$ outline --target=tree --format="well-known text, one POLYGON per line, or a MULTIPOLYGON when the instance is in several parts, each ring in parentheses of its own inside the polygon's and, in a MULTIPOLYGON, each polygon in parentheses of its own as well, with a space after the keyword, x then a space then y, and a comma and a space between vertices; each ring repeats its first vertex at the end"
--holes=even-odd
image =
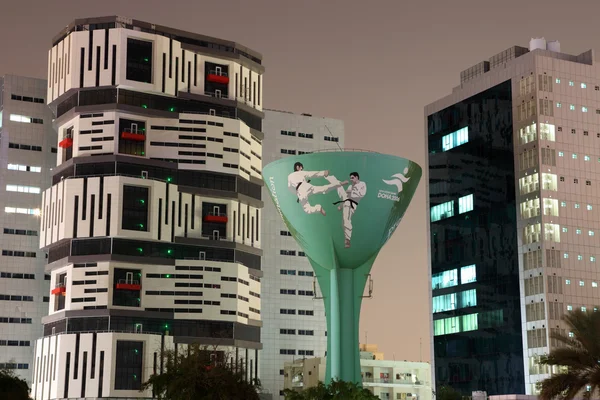
POLYGON ((433 394, 435 394, 435 399, 438 400, 461 400, 462 398, 462 394, 458 391, 453 388, 452 387, 443 385, 443 386, 439 387, 437 391, 433 394))
POLYGON ((548 400, 559 398, 569 400, 580 396, 587 399, 600 392, 600 312, 588 313, 578 310, 566 314, 563 318, 568 327, 569 335, 559 334, 551 334, 551 337, 560 343, 560 347, 553 349, 548 356, 542 357, 540 364, 558 368, 559 372, 537 384, 540 391, 539 400, 548 400))
POLYGON ((288 400, 378 400, 380 399, 367 389, 365 389, 353 382, 349 382, 334 380, 328 385, 326 385, 321 382, 319 382, 318 386, 309 388, 301 391, 295 391, 288 389, 284 390, 285 399, 288 400))
POLYGON ((0 398, 4 400, 29 400, 29 387, 27 383, 24 379, 19 378, 12 370, 5 369, 0 371, 0 398))
POLYGON ((226 364, 227 357, 215 357, 215 351, 205 348, 201 348, 197 345, 190 345, 189 351, 177 354, 171 350, 165 351, 162 356, 164 360, 165 372, 153 376, 143 385, 142 390, 151 389, 156 397, 163 400, 223 400, 236 399, 259 400, 258 391, 260 387, 260 382, 254 380, 247 382, 243 368, 226 364))

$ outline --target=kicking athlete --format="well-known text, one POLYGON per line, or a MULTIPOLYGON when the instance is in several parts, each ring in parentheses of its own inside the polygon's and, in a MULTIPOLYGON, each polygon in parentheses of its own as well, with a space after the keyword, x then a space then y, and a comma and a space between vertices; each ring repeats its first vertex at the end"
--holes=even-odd
MULTIPOLYGON (((342 210, 342 221, 344 230, 345 242, 345 248, 349 248, 351 243, 352 229, 352 218, 361 199, 366 195, 367 187, 365 182, 360 181, 360 177, 358 172, 353 172, 349 174, 351 183, 345 191, 343 187, 338 187, 337 192, 341 200, 332 204, 338 205, 338 210, 342 210)), ((333 179, 327 178, 333 184, 334 176, 333 179)), ((340 183, 344 185, 348 182, 347 181, 340 183)))
POLYGON ((296 162, 294 165, 294 171, 288 177, 288 187, 291 192, 297 195, 299 202, 306 214, 311 214, 319 212, 324 216, 327 214, 320 204, 312 205, 308 202, 308 197, 317 194, 323 194, 339 187, 348 182, 346 181, 341 183, 334 178, 337 182, 321 186, 313 186, 308 178, 325 177, 325 178, 329 176, 329 171, 304 171, 302 163, 296 162))

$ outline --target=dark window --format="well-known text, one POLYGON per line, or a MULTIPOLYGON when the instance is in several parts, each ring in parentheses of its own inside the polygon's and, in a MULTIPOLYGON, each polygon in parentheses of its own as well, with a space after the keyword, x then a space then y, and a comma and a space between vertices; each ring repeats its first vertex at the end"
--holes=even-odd
POLYGON ((148 231, 148 213, 149 191, 147 187, 129 186, 124 184, 123 191, 122 220, 122 229, 140 231, 148 231))
POLYGON ((140 390, 142 381, 143 342, 129 341, 123 341, 119 340, 117 343, 115 370, 115 390, 140 390))
POLYGON ((146 126, 144 121, 125 119, 121 118, 119 121, 119 129, 118 133, 119 141, 119 148, 118 150, 120 154, 126 154, 140 156, 145 156, 145 144, 146 126))
POLYGON ((139 40, 138 39, 128 38, 127 41, 127 58, 126 79, 129 80, 147 83, 152 83, 152 65, 153 47, 152 42, 139 40))
POLYGON ((140 299, 141 281, 142 275, 140 270, 116 268, 114 269, 113 300, 113 305, 117 306, 136 307, 140 307, 140 299))

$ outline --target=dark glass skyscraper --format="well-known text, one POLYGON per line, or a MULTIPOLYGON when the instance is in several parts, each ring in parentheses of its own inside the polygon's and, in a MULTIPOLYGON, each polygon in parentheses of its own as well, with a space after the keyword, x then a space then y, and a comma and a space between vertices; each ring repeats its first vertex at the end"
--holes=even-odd
POLYGON ((486 390, 489 395, 515 393, 524 393, 524 370, 521 329, 515 176, 513 145, 512 82, 508 80, 427 116, 428 131, 430 224, 434 357, 437 386, 447 384, 469 396, 475 390, 486 390))

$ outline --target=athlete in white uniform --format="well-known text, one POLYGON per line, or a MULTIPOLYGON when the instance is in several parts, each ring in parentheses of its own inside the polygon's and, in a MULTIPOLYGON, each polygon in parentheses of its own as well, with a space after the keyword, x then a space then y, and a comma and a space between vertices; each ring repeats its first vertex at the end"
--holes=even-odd
POLYGON ((329 176, 329 171, 304 171, 302 163, 296 162, 294 165, 294 172, 288 175, 288 187, 291 192, 297 195, 298 201, 301 205, 303 209, 307 214, 311 214, 319 212, 324 216, 327 214, 320 204, 312 205, 308 202, 308 197, 315 194, 323 194, 339 187, 348 181, 341 183, 334 178, 338 182, 320 186, 313 186, 308 178, 325 177, 325 178, 329 176))
MULTIPOLYGON (((361 199, 366 195, 367 189, 366 183, 361 181, 358 172, 352 172, 350 175, 350 179, 351 183, 345 191, 343 187, 340 187, 336 190, 341 200, 333 204, 338 204, 338 210, 342 210, 342 221, 344 230, 345 242, 345 247, 348 248, 350 247, 352 232, 352 218, 361 199)), ((333 180, 338 181, 334 177, 330 177, 334 179, 327 178, 333 184, 333 180)))

